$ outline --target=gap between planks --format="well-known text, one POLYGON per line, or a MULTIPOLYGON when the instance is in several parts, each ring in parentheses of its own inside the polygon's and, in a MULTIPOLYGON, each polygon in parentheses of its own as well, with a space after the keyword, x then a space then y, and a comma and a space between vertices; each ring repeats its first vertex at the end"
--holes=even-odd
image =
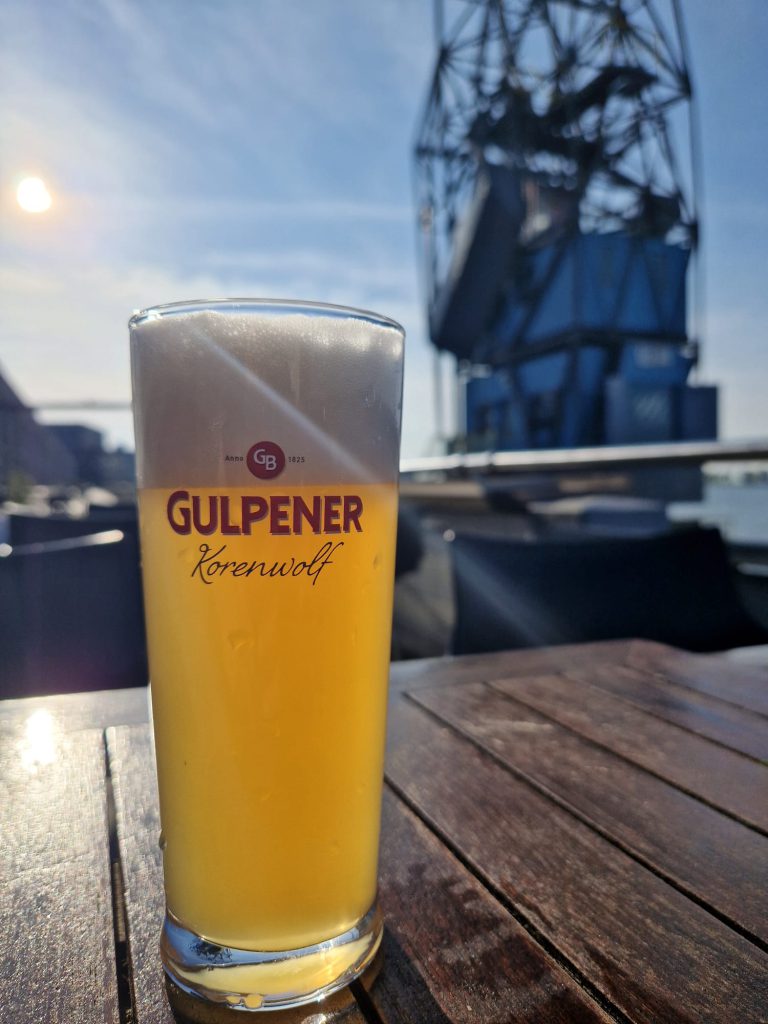
POLYGON ((349 986, 361 1014, 368 1024, 385 1024, 385 1022, 378 1012, 370 995, 366 989, 360 978, 353 981, 349 986))
MULTIPOLYGON (((763 952, 768 953, 768 944, 763 940, 660 868, 595 822, 590 817, 545 785, 539 782, 527 773, 506 761, 468 732, 461 729, 419 700, 417 696, 406 692, 404 696, 416 707, 440 725, 449 729, 522 782, 589 828, 607 842, 694 903, 763 952)), ((601 749, 607 749, 575 732, 576 736, 601 749)), ((398 796, 414 810, 407 797, 397 790, 398 796)), ((643 767, 632 762, 628 762, 636 771, 645 772, 643 767)), ((498 690, 492 691, 508 699, 517 700, 498 690)), ((485 688, 492 689, 489 683, 481 683, 485 688)), ((557 721, 559 728, 568 729, 557 721)), ((751 827, 742 822, 738 822, 745 827, 751 827)), ((708 807, 707 801, 699 801, 708 807)), ((694 794, 685 794, 697 799, 694 794)), ((387 780, 389 786, 396 787, 387 780)), ((659 779, 669 785, 667 780, 659 779)), ((718 808, 711 808, 722 813, 718 808)))
POLYGON ((113 927, 115 951, 116 978, 120 1024, 135 1024, 135 1002, 129 950, 128 922, 125 901, 125 890, 117 827, 117 816, 106 728, 102 733, 105 769, 105 779, 110 866, 110 877, 112 890, 113 927))
MULTIPOLYGON (((508 691, 504 684, 517 681, 517 677, 501 676, 490 676, 477 681, 503 695, 508 696, 596 747, 609 752, 634 768, 641 770, 667 784, 672 785, 688 796, 759 834, 768 838, 768 828, 726 805, 704 795, 678 779, 665 775, 614 746, 604 743, 546 710, 515 688, 513 693, 508 691)), ((736 750, 722 745, 708 737, 692 731, 677 723, 651 714, 641 707, 621 698, 614 693, 593 685, 592 690, 610 700, 615 700, 635 714, 646 716, 663 724, 665 728, 677 729, 691 737, 697 743, 710 744, 720 752, 740 760, 754 769, 767 769, 768 765, 736 750)), ((570 685, 578 682, 563 673, 552 673, 551 677, 570 685)), ((532 676, 531 680, 546 679, 550 676, 532 676)), ((411 702, 417 703, 416 691, 411 702)))
POLYGON ((508 913, 566 974, 617 1024, 633 1024, 632 1020, 627 1016, 576 967, 509 899, 506 895, 475 867, 470 859, 465 856, 460 847, 445 834, 398 785, 385 775, 385 784, 392 792, 422 823, 490 895, 501 904, 508 913))
POLYGON ((761 713, 738 706, 718 695, 703 693, 645 669, 631 666, 610 666, 598 665, 588 671, 578 666, 555 673, 570 682, 604 692, 656 719, 666 722, 763 765, 768 754, 765 738, 767 722, 761 713), (672 697, 668 703, 662 698, 672 697))
POLYGON ((468 741, 409 701, 400 705, 389 750, 388 773, 394 788, 478 879, 508 908, 512 903, 536 931, 546 937, 566 964, 570 963, 630 1019, 657 1022, 691 1020, 736 1020, 764 1021, 760 1009, 761 991, 768 982, 768 963, 763 952, 599 837, 589 828, 521 782, 468 741), (558 888, 572 885, 563 910, 558 888), (521 816, 522 830, 517 830, 510 812, 521 816))
POLYGON ((715 697, 738 708, 768 717, 768 676, 765 671, 752 666, 730 660, 727 652, 704 654, 688 652, 651 641, 633 641, 626 658, 625 667, 641 669, 657 677, 698 693, 715 697), (728 692, 723 694, 719 685, 724 677, 728 680, 728 692))

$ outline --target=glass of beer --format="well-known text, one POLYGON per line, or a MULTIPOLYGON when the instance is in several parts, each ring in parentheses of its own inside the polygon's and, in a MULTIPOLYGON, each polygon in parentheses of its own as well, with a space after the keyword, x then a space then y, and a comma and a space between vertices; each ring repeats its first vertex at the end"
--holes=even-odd
POLYGON ((142 561, 167 910, 160 942, 166 974, 188 994, 243 1009, 277 1009, 316 1001, 349 983, 372 961, 382 936, 376 888, 395 548, 404 331, 391 319, 360 310, 306 303, 245 299, 168 304, 139 312, 130 322, 142 561))

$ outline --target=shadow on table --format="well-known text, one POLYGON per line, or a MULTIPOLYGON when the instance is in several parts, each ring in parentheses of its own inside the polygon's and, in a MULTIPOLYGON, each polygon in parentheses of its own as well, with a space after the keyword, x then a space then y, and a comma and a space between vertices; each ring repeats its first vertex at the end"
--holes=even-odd
MULTIPOLYGON (((331 1024, 355 1020, 355 1010, 359 1020, 377 1021, 381 1019, 375 1004, 380 1004, 385 1008, 399 1006, 402 1012, 405 997, 409 1018, 423 1024, 450 1024, 450 1020, 436 1002, 427 985, 389 929, 385 929, 382 946, 374 961, 362 977, 351 986, 333 994, 320 1004, 289 1010, 268 1012, 269 1024, 331 1024), (375 985, 376 989, 375 1003, 371 993, 375 985)), ((204 1004, 181 990, 166 977, 164 985, 176 1024, 235 1024, 249 1015, 230 1007, 204 1004)))
POLYGON ((363 989, 362 994, 356 993, 366 1020, 407 1020, 425 1024, 451 1024, 452 1020, 443 1010, 433 995, 429 985, 390 929, 386 925, 381 948, 377 957, 380 969, 370 977, 367 971, 361 980, 363 989), (374 1000, 369 994, 375 982, 376 987, 374 1000))

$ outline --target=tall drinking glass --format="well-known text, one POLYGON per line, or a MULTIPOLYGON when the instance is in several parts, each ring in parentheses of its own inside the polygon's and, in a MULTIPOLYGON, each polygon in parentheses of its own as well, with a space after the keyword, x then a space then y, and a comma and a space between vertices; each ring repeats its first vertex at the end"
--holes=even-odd
POLYGON ((167 974, 189 994, 247 1009, 274 1009, 313 1001, 347 984, 371 962, 381 937, 376 885, 396 527, 403 342, 403 329, 387 318, 358 310, 296 302, 229 300, 159 306, 136 314, 130 321, 142 558, 167 907, 160 952, 167 974))

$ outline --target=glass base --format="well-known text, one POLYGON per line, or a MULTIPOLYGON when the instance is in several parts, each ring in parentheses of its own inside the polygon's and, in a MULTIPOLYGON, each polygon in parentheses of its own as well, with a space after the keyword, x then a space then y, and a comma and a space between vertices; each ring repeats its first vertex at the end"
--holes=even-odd
POLYGON ((320 1001, 352 982, 364 972, 376 955, 382 936, 382 922, 376 904, 349 930, 329 940, 294 950, 261 952, 218 945, 187 929, 167 910, 159 946, 166 975, 184 992, 199 999, 245 1011, 281 1010, 320 1001))

